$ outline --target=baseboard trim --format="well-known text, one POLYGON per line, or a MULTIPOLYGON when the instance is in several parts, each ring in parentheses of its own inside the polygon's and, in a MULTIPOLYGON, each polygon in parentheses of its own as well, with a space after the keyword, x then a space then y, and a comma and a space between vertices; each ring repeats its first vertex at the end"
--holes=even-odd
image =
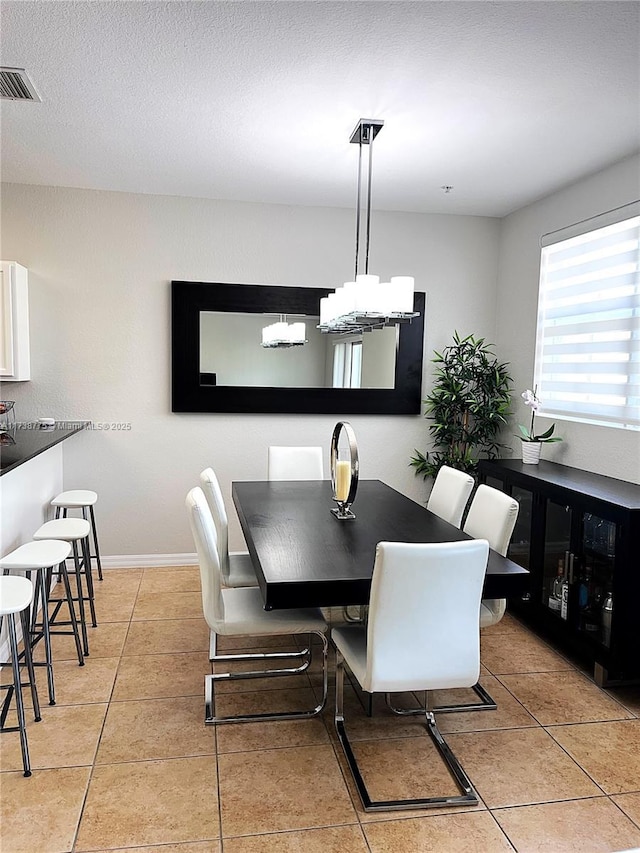
POLYGON ((198 562, 196 553, 181 553, 177 554, 147 554, 103 556, 100 560, 104 569, 127 568, 162 567, 181 566, 185 565, 188 566, 197 565, 198 562))

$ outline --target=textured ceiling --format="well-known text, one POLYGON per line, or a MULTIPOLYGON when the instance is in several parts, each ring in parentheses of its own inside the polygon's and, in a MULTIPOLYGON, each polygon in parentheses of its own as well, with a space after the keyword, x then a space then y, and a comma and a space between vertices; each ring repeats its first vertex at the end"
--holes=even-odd
POLYGON ((357 148, 347 142, 359 117, 384 119, 385 125, 374 146, 373 207, 398 210, 503 215, 640 149, 640 3, 610 0, 578 2, 283 2, 17 2, 2 0, 1 64, 27 68, 43 103, 2 102, 2 179, 15 182, 291 204, 354 206, 357 148), (440 188, 445 183, 455 187, 447 196, 440 188))

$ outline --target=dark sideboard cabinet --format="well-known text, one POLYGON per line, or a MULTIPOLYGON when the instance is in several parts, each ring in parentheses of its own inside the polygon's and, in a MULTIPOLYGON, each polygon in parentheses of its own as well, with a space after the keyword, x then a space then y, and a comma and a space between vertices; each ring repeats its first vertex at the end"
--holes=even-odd
POLYGON ((556 644, 593 665, 595 681, 601 685, 621 681, 640 680, 640 486, 546 461, 527 466, 519 460, 482 460, 479 469, 479 481, 508 493, 518 501, 520 510, 508 555, 513 561, 530 570, 530 590, 523 598, 510 600, 508 609, 556 644))

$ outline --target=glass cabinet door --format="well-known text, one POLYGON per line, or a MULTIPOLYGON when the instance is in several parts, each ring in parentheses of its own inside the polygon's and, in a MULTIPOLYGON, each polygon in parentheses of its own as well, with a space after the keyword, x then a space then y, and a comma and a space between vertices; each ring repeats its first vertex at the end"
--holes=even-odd
POLYGON ((608 647, 610 643, 611 624, 614 605, 613 594, 613 576, 617 530, 615 522, 604 519, 591 513, 583 513, 581 520, 580 565, 577 600, 578 610, 578 628, 608 647))
POLYGON ((529 569, 531 560, 532 518, 533 494, 530 490, 517 486, 512 486, 511 495, 519 504, 519 512, 507 554, 509 558, 522 567, 529 569))
POLYGON ((505 491, 505 487, 503 481, 495 477, 490 476, 486 476, 484 479, 484 483, 489 486, 496 489, 501 491, 505 491))
POLYGON ((568 621, 569 615, 569 566, 571 546, 572 516, 571 508, 549 500, 546 505, 542 595, 542 604, 563 619, 568 621))

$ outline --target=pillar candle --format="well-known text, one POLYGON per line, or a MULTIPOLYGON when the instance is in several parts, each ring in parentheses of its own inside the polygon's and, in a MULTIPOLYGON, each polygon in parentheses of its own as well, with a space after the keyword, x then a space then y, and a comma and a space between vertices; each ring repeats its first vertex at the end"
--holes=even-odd
POLYGON ((347 500, 349 494, 351 479, 351 463, 348 461, 337 461, 336 465, 335 480, 336 500, 344 502, 347 500))

